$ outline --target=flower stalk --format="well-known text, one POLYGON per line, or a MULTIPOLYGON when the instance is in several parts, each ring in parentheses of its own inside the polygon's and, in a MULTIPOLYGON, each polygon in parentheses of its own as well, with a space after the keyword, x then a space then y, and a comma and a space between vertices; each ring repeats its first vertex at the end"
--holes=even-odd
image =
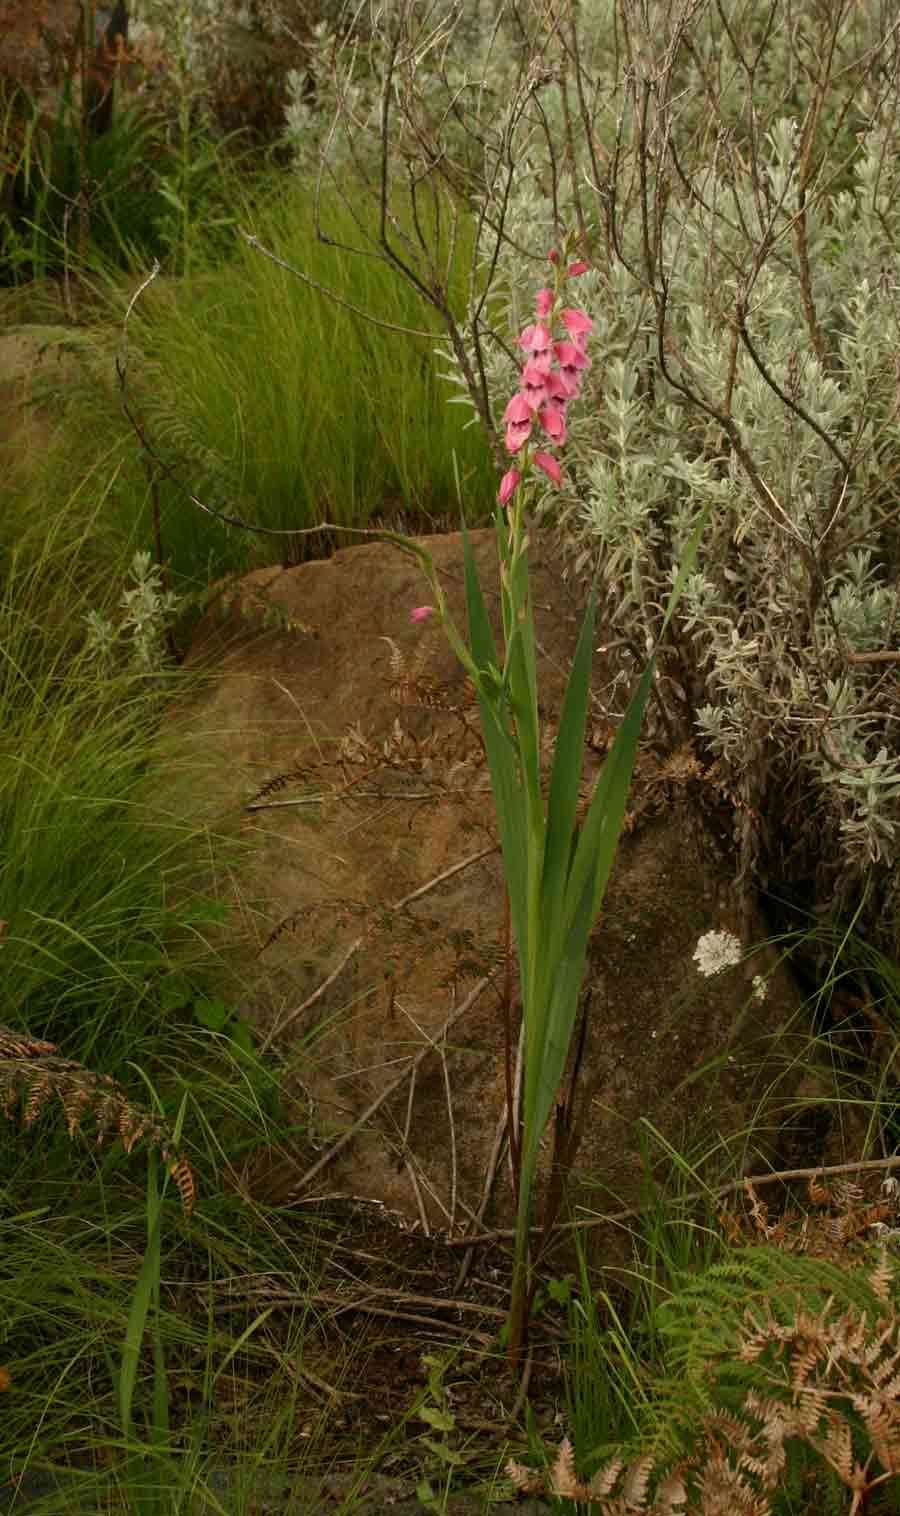
MULTIPOLYGON (((563 476, 558 454, 566 439, 568 406, 577 396, 591 361, 587 349, 593 322, 584 310, 564 304, 567 282, 588 270, 566 247, 551 257, 552 284, 537 291, 534 320, 517 339, 524 356, 518 387, 504 412, 505 444, 512 461, 500 482, 496 515, 504 654, 498 655, 468 536, 463 528, 469 643, 461 636, 450 615, 429 554, 419 544, 385 533, 417 556, 428 579, 435 604, 412 611, 415 623, 435 614, 476 692, 495 805, 519 972, 524 1030, 524 1082, 520 1131, 510 1137, 520 1156, 508 1343, 509 1360, 518 1364, 526 1341, 533 1266, 529 1241, 541 1142, 562 1081, 574 1029, 590 931, 598 915, 622 827, 643 714, 655 672, 652 656, 629 706, 596 787, 580 832, 576 822, 593 649, 596 590, 591 591, 562 707, 545 809, 541 785, 541 745, 533 617, 529 581, 526 506, 538 473, 560 486, 563 476)), ((667 626, 695 555, 703 520, 688 547, 666 611, 667 626)))

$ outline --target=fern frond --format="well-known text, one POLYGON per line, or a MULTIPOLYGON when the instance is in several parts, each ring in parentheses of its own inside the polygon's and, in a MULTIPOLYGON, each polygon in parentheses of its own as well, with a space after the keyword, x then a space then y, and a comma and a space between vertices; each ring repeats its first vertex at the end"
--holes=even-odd
POLYGON ((890 1287, 894 1279, 895 1273, 894 1265, 884 1247, 881 1251, 878 1264, 869 1277, 870 1286, 873 1292, 880 1301, 887 1302, 890 1297, 890 1287))
POLYGON ((245 807, 255 806, 259 803, 293 784, 304 782, 308 779, 310 771, 308 765, 302 764, 297 764, 274 776, 260 787, 245 803, 245 807))
POLYGON ((24 1129, 31 1129, 53 1097, 59 1099, 70 1140, 82 1131, 86 1117, 92 1114, 98 1147, 107 1140, 120 1139, 128 1155, 140 1140, 158 1151, 173 1177, 186 1213, 190 1214, 197 1194, 194 1177, 187 1159, 173 1151, 167 1129, 148 1110, 131 1101, 126 1091, 107 1075, 95 1073, 78 1062, 59 1058, 55 1044, 14 1033, 0 1026, 0 1105, 6 1118, 13 1119, 18 1107, 24 1129))

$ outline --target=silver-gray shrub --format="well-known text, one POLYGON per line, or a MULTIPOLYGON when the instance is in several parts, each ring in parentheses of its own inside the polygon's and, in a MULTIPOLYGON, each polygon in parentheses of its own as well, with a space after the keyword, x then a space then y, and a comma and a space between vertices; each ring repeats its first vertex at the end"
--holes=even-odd
POLYGON ((490 428, 516 383, 515 331, 530 318, 534 288, 545 281, 547 252, 564 230, 579 229, 593 270, 578 283, 576 299, 595 319, 593 370, 569 431, 564 490, 545 489, 542 521, 561 530, 573 573, 598 573, 605 595, 606 641, 618 651, 618 678, 627 684, 655 641, 680 552, 701 510, 713 507, 698 565, 660 663, 658 712, 671 738, 690 737, 733 794, 743 876, 814 881, 816 902, 853 897, 866 876, 897 937, 900 817, 897 467, 900 459, 900 24, 891 5, 769 0, 589 0, 476 6, 481 28, 472 36, 473 6, 404 0, 365 7, 365 50, 353 52, 353 89, 367 107, 352 119, 342 105, 340 67, 332 71, 329 151, 365 170, 384 213, 379 249, 441 309, 449 326, 442 366, 490 428), (478 220, 469 309, 450 312, 442 302, 461 204, 478 220), (346 158, 334 145, 344 128, 346 158))

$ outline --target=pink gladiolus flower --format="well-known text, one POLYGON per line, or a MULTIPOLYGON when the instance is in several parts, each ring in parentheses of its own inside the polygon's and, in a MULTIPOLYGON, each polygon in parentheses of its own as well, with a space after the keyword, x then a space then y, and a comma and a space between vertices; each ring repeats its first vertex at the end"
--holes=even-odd
POLYGON ((561 471, 557 459, 551 454, 541 451, 536 451, 533 455, 533 462, 539 468, 558 486, 561 482, 561 471))
POLYGON ((516 425, 531 424, 531 415, 530 408, 523 394, 519 392, 510 399, 504 411, 504 421, 508 424, 516 425))
POLYGON ((503 413, 506 424, 506 448, 511 453, 517 452, 527 440, 532 427, 532 410, 526 398, 521 392, 512 397, 503 413))
POLYGON ((559 372, 554 370, 547 377, 546 384, 548 399, 559 407, 564 413, 570 394, 559 372))
POLYGON ((518 338, 518 345, 524 349, 532 359, 540 359, 545 355, 549 365, 551 345, 550 333, 546 327, 539 323, 527 326, 518 338))
POLYGON ((589 270, 589 264, 582 260, 572 262, 567 271, 569 277, 576 277, 583 274, 589 270))
POLYGON ((539 420, 545 432, 553 442, 560 446, 564 445, 566 436, 566 426, 564 409, 556 402, 548 401, 539 412, 539 420))
POLYGON ((425 605, 419 607, 413 608, 410 613, 410 619, 413 624, 425 623, 434 613, 434 607, 429 605, 425 605))
POLYGON ((548 398, 547 380, 549 375, 541 362, 531 359, 526 362, 520 378, 520 390, 526 400, 531 412, 536 413, 548 398))
POLYGON ((585 312, 579 309, 564 309, 561 314, 561 320, 573 339, 578 345, 583 347, 583 342, 579 342, 579 338, 585 339, 593 328, 593 321, 585 312))
POLYGON ((507 426, 505 436, 505 444, 508 452, 514 454, 519 451, 529 438, 531 427, 530 422, 527 426, 521 425, 516 426, 511 424, 507 426))
POLYGON ((580 388, 582 375, 581 371, 590 366, 590 358, 573 343, 560 342, 555 344, 554 351, 559 367, 559 378, 568 398, 577 394, 580 388))
POLYGON ((539 318, 544 318, 548 316, 552 308, 554 300, 554 292, 548 288, 543 288, 537 291, 536 302, 536 313, 539 318))
POLYGON ((519 483, 521 478, 520 472, 515 469, 511 469, 502 478, 498 494, 498 501, 501 506, 505 506, 511 497, 519 483))

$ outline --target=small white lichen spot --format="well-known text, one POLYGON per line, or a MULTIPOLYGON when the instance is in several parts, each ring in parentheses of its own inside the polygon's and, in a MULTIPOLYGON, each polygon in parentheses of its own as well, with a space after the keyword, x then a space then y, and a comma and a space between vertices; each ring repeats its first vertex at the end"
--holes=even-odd
POLYGON ((742 955, 741 941, 733 934, 727 931, 710 931, 699 938, 693 957, 697 964, 700 973, 708 978, 740 963, 742 955))

